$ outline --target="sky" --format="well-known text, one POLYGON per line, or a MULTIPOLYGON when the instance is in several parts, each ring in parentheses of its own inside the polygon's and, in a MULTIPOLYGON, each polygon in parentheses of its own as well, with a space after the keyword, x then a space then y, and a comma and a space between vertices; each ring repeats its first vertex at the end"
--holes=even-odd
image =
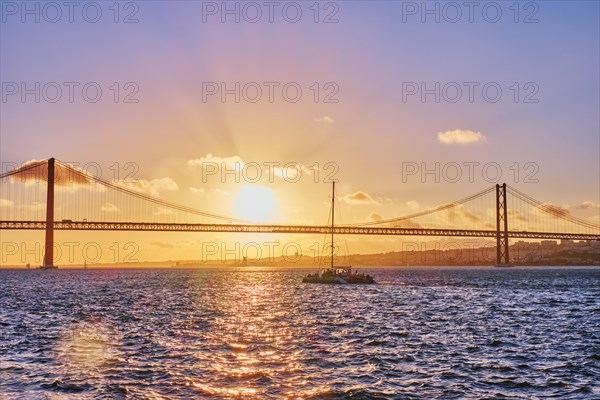
MULTIPOLYGON (((0 157, 4 172, 9 166, 51 157, 83 167, 100 166, 93 171, 106 179, 122 179, 129 174, 143 183, 143 190, 162 199, 229 216, 281 223, 326 223, 330 188, 327 177, 335 177, 345 223, 399 216, 452 201, 504 181, 539 200, 559 205, 585 220, 598 222, 600 195, 600 4, 594 1, 502 2, 475 2, 471 10, 461 2, 348 1, 331 2, 218 2, 180 1, 77 2, 72 10, 62 3, 1 1, 0 44, 0 157), (202 163, 222 165, 233 162, 263 166, 259 183, 221 173, 207 175, 202 163), (269 165, 281 168, 289 163, 300 164, 301 177, 268 179, 269 165), (461 179, 447 179, 442 171, 449 163, 461 165, 461 179), (483 172, 489 163, 502 174, 497 178, 483 172), (467 163, 479 163, 469 180, 467 163), (437 167, 440 175, 420 173, 437 167)), ((227 235, 211 238, 191 234, 119 234, 119 247, 138 242, 140 259, 197 258, 198 243, 213 240, 221 244, 254 239, 227 235)), ((354 238, 352 252, 397 251, 401 238, 354 238)), ((42 232, 2 232, 1 242, 43 242, 42 232)), ((108 243, 112 238, 89 232, 84 239, 108 243)), ((62 233, 61 241, 75 235, 62 233)))

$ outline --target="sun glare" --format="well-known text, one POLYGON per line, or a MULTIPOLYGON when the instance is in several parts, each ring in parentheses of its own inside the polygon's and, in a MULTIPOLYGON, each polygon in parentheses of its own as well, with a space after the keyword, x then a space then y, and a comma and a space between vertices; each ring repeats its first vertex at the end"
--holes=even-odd
POLYGON ((236 201, 236 210, 237 214, 241 219, 258 222, 266 222, 273 219, 275 210, 275 203, 272 190, 262 186, 242 186, 238 193, 236 201))

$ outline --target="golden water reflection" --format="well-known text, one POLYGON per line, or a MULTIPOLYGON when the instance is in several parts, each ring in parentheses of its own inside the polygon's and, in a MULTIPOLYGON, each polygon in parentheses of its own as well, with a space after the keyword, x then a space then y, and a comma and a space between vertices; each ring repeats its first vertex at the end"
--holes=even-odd
POLYGON ((308 372, 301 360, 305 355, 302 346, 305 341, 310 340, 317 334, 316 328, 295 325, 293 287, 283 282, 273 282, 273 274, 239 274, 228 277, 232 279, 225 292, 222 285, 218 296, 212 298, 208 307, 211 312, 217 315, 202 339, 210 349, 200 348, 197 353, 198 363, 209 370, 206 379, 189 379, 188 384, 197 389, 199 394, 227 397, 258 398, 268 394, 269 390, 275 390, 279 393, 285 393, 284 398, 303 398, 329 389, 325 387, 316 387, 305 378, 308 372))

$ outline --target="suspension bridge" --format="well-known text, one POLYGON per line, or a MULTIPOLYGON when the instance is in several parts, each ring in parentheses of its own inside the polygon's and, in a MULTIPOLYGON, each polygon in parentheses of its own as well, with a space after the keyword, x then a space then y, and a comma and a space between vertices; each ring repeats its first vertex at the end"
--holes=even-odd
POLYGON ((600 225, 575 217, 567 210, 549 203, 541 202, 506 184, 492 186, 465 198, 423 211, 399 217, 332 227, 328 225, 257 224, 166 201, 154 195, 145 193, 134 182, 102 179, 70 164, 51 159, 27 163, 13 170, 0 174, 0 230, 45 230, 44 267, 54 266, 54 230, 116 231, 215 232, 306 234, 334 234, 469 237, 492 238, 496 240, 496 265, 510 265, 509 239, 560 239, 600 241, 600 225))

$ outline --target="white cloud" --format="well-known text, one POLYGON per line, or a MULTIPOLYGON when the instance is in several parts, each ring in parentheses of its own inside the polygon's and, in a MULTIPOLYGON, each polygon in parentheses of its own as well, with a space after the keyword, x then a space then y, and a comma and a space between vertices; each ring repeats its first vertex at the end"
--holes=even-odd
POLYGON ((204 193, 204 189, 202 188, 190 187, 189 190, 190 192, 195 193, 204 193))
POLYGON ((41 211, 46 209, 46 204, 41 202, 37 202, 37 201, 30 204, 25 205, 21 206, 24 210, 33 211, 31 212, 41 211))
POLYGON ((578 208, 585 209, 600 209, 600 203, 596 203, 589 201, 583 201, 580 206, 576 207, 578 208))
POLYGON ((218 188, 215 188, 213 192, 219 195, 229 196, 230 194, 230 192, 228 191, 224 191, 218 188))
POLYGON ((165 178, 154 179, 150 181, 150 185, 158 191, 160 192, 163 191, 175 191, 179 190, 179 188, 177 184, 172 179, 168 177, 163 177, 165 178))
POLYGON ((439 132, 437 134, 438 139, 441 143, 448 144, 452 144, 456 143, 461 144, 473 143, 481 141, 486 137, 480 132, 476 132, 468 130, 451 130, 453 131, 439 132))
POLYGON ((5 207, 10 207, 14 205, 14 202, 10 200, 6 199, 0 199, 0 208, 5 207))
POLYGON ((410 208, 409 209, 413 211, 417 211, 420 207, 420 204, 416 201, 413 200, 406 202, 406 206, 410 208))
POLYGON ((280 167, 272 166, 272 174, 287 181, 295 182, 295 181, 300 179, 302 175, 312 175, 312 171, 307 167, 299 163, 287 163, 280 167))
POLYGON ((243 160, 239 156, 223 157, 225 158, 215 156, 209 152, 207 155, 200 158, 187 161, 188 166, 193 168, 197 167, 204 168, 209 164, 216 165, 220 168, 225 168, 228 170, 233 170, 240 171, 244 168, 245 164, 243 160))
POLYGON ((391 198, 387 197, 378 197, 375 199, 376 203, 381 204, 392 204, 393 202, 393 200, 391 198))
POLYGON ((380 213, 374 212, 367 217, 371 220, 375 221, 379 221, 383 220, 383 216, 380 213))
POLYGON ((179 190, 178 184, 168 177, 154 179, 149 181, 144 179, 132 180, 124 180, 114 181, 114 183, 124 187, 128 189, 140 192, 149 194, 155 197, 159 197, 161 192, 171 191, 175 191, 179 190))
POLYGON ((120 209, 115 205, 111 203, 105 203, 105 204, 101 206, 100 210, 104 212, 108 212, 113 213, 120 212, 120 209))
POLYGON ((177 215, 177 212, 174 211, 170 209, 161 207, 157 207, 157 211, 153 213, 155 214, 153 215, 177 215))
POLYGON ((168 242, 151 242, 150 245, 156 247, 168 249, 171 249, 175 247, 172 243, 168 242))
POLYGON ((379 204, 372 196, 365 192, 357 191, 355 193, 340 197, 340 200, 344 201, 349 204, 379 204))
POLYGON ((322 116, 324 117, 314 118, 314 122, 326 124, 332 124, 336 121, 334 119, 328 116, 322 116))
POLYGON ((220 171, 222 177, 227 173, 237 171, 238 175, 243 177, 246 172, 250 179, 255 179, 256 175, 259 174, 257 179, 269 179, 273 176, 289 181, 294 182, 299 179, 304 175, 312 175, 312 169, 300 163, 292 162, 273 162, 269 161, 259 162, 245 162, 240 156, 220 157, 209 153, 205 156, 200 158, 186 161, 189 168, 201 168, 205 171, 207 175, 213 175, 220 171))

